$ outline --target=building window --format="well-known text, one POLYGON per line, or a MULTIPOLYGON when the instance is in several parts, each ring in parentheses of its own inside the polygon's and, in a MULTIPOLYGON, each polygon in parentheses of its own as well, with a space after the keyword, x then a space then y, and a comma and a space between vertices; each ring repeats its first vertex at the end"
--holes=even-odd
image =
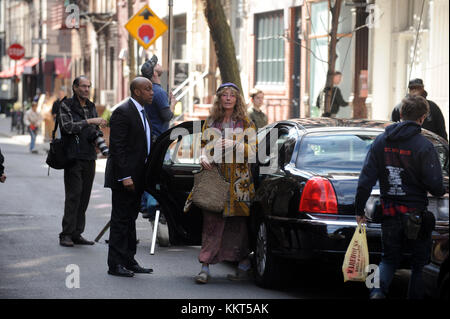
POLYGON ((256 36, 255 51, 255 85, 280 85, 284 84, 284 72, 285 54, 283 24, 283 10, 267 13, 255 15, 255 32, 256 36))
POLYGON ((181 14, 174 17, 174 39, 172 47, 173 59, 185 59, 187 54, 186 51, 186 14, 181 14))

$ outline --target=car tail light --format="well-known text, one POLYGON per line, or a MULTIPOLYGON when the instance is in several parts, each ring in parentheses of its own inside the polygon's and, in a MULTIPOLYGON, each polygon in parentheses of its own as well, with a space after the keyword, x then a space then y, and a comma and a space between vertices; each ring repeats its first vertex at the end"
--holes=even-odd
POLYGON ((319 213, 336 214, 338 213, 336 196, 333 187, 328 179, 321 177, 312 177, 306 184, 303 190, 300 202, 299 210, 300 212, 319 213))

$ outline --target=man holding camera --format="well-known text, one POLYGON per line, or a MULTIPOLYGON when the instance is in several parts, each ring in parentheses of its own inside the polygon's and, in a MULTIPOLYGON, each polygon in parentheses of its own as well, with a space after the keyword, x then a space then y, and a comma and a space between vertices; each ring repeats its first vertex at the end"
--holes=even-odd
MULTIPOLYGON (((163 133, 168 130, 170 121, 173 117, 174 108, 177 102, 172 93, 170 93, 170 102, 167 92, 161 87, 161 77, 163 73, 162 65, 158 64, 158 59, 156 55, 153 55, 151 59, 146 61, 141 68, 142 76, 148 79, 152 82, 154 94, 152 102, 144 106, 146 112, 151 122, 152 136, 153 140, 155 140, 163 133)), ((155 198, 147 192, 144 192, 142 198, 141 204, 142 218, 148 218, 153 227, 156 211, 159 205, 155 198)), ((158 244, 161 246, 168 246, 168 241, 161 237, 159 226, 157 237, 158 244)), ((159 222, 165 224, 165 215, 161 213, 159 222)))
POLYGON ((85 213, 87 209, 89 201, 95 173, 95 161, 97 157, 95 146, 102 134, 99 127, 107 124, 105 120, 98 116, 95 106, 89 99, 91 84, 90 80, 84 76, 79 76, 73 82, 72 89, 74 94, 72 98, 65 99, 61 102, 59 112, 57 117, 61 130, 61 134, 66 150, 67 157, 72 160, 72 165, 64 169, 65 200, 64 215, 62 222, 62 231, 59 236, 61 246, 71 247, 75 244, 80 245, 93 245, 94 241, 89 241, 81 236, 85 227, 85 213))

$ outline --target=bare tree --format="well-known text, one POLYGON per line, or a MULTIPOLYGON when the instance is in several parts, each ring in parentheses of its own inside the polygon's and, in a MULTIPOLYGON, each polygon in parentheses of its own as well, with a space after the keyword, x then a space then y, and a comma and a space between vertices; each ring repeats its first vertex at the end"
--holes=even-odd
POLYGON ((204 13, 209 26, 211 36, 213 40, 221 76, 222 82, 233 82, 239 87, 242 93, 242 88, 240 78, 240 74, 233 40, 230 28, 229 26, 220 0, 203 0, 205 8, 204 13))

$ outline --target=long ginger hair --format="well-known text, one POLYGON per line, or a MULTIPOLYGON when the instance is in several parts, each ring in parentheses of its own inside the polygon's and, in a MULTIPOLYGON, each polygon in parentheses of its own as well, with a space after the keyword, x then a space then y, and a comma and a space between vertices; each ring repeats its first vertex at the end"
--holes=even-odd
POLYGON ((231 87, 224 87, 217 92, 214 101, 213 105, 210 110, 210 117, 213 122, 222 122, 225 116, 225 111, 221 104, 220 100, 221 96, 229 92, 235 94, 236 98, 236 103, 234 107, 232 115, 232 119, 236 121, 239 120, 244 120, 248 118, 247 108, 244 99, 237 89, 231 87))

